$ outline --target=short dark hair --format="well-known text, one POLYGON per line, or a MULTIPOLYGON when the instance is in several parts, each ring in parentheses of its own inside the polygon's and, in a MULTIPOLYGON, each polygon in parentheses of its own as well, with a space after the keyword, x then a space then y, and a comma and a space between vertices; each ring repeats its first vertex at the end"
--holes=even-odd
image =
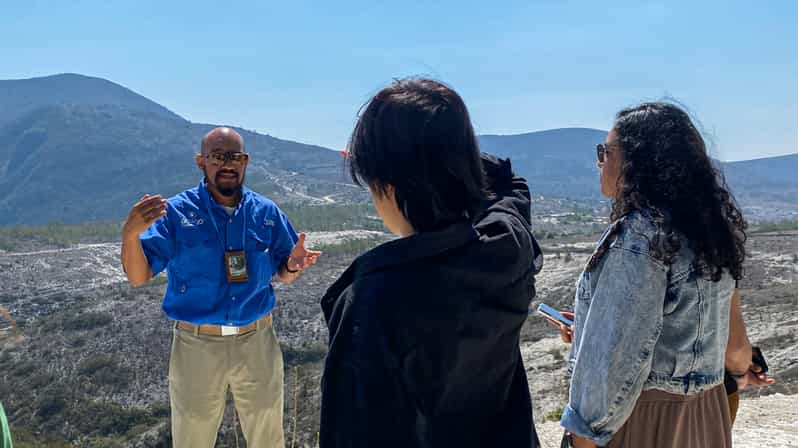
POLYGON ((620 196, 613 204, 612 219, 617 219, 635 210, 648 210, 654 213, 655 221, 662 225, 668 243, 664 255, 667 260, 679 250, 678 237, 672 230, 682 232, 696 256, 698 268, 715 281, 720 280, 723 269, 727 269, 735 279, 741 279, 744 260, 747 224, 721 172, 714 165, 708 154, 704 140, 685 110, 675 104, 664 102, 650 102, 619 111, 614 127, 623 156, 622 174, 619 180, 620 196))
POLYGON ((438 230, 452 223, 466 219, 474 220, 481 213, 484 194, 484 177, 479 148, 466 106, 461 98, 454 90, 440 82, 428 79, 410 78, 396 81, 376 94, 363 108, 349 142, 349 167, 353 181, 360 186, 367 185, 382 195, 388 185, 394 186, 398 207, 417 232, 438 230))

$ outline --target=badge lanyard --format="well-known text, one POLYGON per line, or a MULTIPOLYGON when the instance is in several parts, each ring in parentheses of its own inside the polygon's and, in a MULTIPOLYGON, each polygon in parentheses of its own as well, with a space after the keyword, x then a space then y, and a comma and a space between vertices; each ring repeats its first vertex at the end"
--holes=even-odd
POLYGON ((222 246, 222 250, 224 253, 225 266, 228 282, 246 282, 248 279, 246 257, 244 249, 246 233, 246 209, 242 192, 241 204, 242 222, 242 236, 241 241, 242 247, 242 251, 227 251, 225 246, 226 238, 223 238, 213 215, 208 197, 204 197, 204 204, 210 220, 215 230, 218 240, 222 246))

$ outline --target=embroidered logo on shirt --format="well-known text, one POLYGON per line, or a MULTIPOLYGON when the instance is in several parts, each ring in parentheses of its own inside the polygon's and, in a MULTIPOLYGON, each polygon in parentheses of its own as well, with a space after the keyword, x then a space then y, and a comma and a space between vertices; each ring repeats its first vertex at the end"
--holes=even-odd
POLYGON ((194 212, 188 212, 187 216, 184 216, 181 220, 181 227, 195 227, 203 224, 205 221, 194 212))
POLYGON ((275 222, 273 220, 267 219, 265 220, 264 221, 264 225, 267 226, 273 227, 275 224, 275 222))

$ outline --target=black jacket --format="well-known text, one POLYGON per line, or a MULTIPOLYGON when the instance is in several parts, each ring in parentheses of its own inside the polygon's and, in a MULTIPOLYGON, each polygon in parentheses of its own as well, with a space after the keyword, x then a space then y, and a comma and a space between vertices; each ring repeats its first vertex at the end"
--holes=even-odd
POLYGON ((360 256, 329 289, 320 302, 329 328, 329 348, 322 381, 321 429, 320 440, 321 448, 342 447, 538 447, 530 395, 519 347, 519 333, 535 293, 534 276, 542 267, 542 254, 529 229, 530 197, 526 181, 513 175, 509 162, 482 156, 492 192, 497 196, 474 226, 465 221, 436 232, 421 233, 386 243, 360 256))

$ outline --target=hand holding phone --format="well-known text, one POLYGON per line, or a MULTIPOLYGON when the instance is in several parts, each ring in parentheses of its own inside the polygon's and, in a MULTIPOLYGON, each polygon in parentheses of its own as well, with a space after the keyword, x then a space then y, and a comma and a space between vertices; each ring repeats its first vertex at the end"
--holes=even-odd
POLYGON ((537 307, 537 312, 545 317, 556 326, 564 325, 569 327, 573 327, 573 316, 570 312, 570 318, 567 317, 562 313, 546 304, 542 303, 537 307))
POLYGON ((567 312, 561 312, 545 304, 540 304, 537 309, 538 314, 542 315, 548 321, 560 329, 561 337, 565 343, 572 343, 574 318, 573 313, 567 312))

